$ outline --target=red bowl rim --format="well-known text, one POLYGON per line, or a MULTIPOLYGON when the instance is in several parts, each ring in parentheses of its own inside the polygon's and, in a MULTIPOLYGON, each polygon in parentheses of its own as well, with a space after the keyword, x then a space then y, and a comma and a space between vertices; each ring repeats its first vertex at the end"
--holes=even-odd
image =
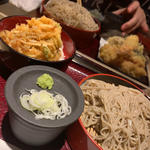
MULTIPOLYGON (((96 19, 94 18, 95 21, 98 25, 99 29, 92 31, 85 30, 78 28, 76 28, 72 26, 70 26, 61 21, 58 20, 52 17, 52 18, 58 22, 59 23, 65 26, 74 30, 80 31, 81 32, 92 33, 96 33, 100 32, 101 28, 101 26, 100 22, 96 19)), ((50 18, 51 14, 46 10, 45 5, 45 0, 42 0, 42 6, 41 4, 42 14, 43 14, 44 10, 49 16, 50 18)))
MULTIPOLYGON (((50 63, 54 64, 57 63, 66 62, 72 59, 73 59, 73 58, 75 54, 76 48, 74 42, 67 32, 65 32, 62 28, 62 32, 66 34, 72 41, 74 49, 74 50, 71 56, 65 59, 57 61, 52 61, 42 60, 30 57, 30 56, 25 55, 21 53, 20 53, 11 47, 0 37, 0 41, 2 41, 2 43, 14 52, 26 58, 31 59, 31 60, 40 62, 45 63, 50 63)), ((0 22, 8 18, 19 17, 23 17, 27 19, 31 19, 32 17, 27 16, 23 15, 14 15, 12 16, 8 16, 1 19, 0 18, 0 22)))
MULTIPOLYGON (((98 74, 93 74, 86 77, 81 80, 78 85, 81 86, 82 83, 86 80, 92 77, 97 76, 106 76, 116 78, 120 80, 124 81, 128 83, 137 89, 141 92, 144 93, 140 88, 131 82, 121 77, 109 74, 106 74, 100 73, 98 74)), ((79 123, 84 131, 85 133, 93 143, 93 144, 97 145, 96 146, 99 150, 103 150, 103 148, 99 145, 98 144, 90 135, 86 128, 84 126, 80 118, 78 119, 79 123)))

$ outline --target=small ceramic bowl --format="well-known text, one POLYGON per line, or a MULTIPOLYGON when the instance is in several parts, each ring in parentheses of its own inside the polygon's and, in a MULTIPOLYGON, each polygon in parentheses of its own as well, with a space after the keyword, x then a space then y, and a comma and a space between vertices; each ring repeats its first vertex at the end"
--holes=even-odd
MULTIPOLYGON (((100 145, 99 146, 90 135, 84 126, 80 118, 79 118, 77 122, 76 122, 68 128, 67 133, 67 140, 69 144, 70 145, 72 150, 104 150, 100 145)), ((86 80, 91 79, 96 79, 101 80, 105 82, 117 85, 121 85, 134 88, 137 89, 142 92, 143 91, 134 84, 128 81, 127 80, 120 77, 108 74, 93 74, 95 75, 91 75, 83 79, 82 80, 79 84, 80 85, 82 85, 86 80)))
POLYGON ((12 131, 17 138, 24 143, 29 145, 36 146, 43 145, 48 143, 55 139, 56 137, 60 135, 63 130, 69 125, 76 121, 80 116, 83 111, 84 104, 84 100, 82 92, 80 88, 76 82, 70 77, 66 74, 54 68, 46 66, 38 65, 31 65, 33 66, 24 67, 16 71, 12 74, 11 74, 6 83, 5 90, 5 98, 6 98, 9 110, 9 118, 10 124, 12 131), (38 77, 45 73, 47 73, 51 75, 54 81, 54 84, 51 90, 47 90, 48 92, 53 93, 59 93, 63 95, 67 100, 72 109, 71 114, 62 119, 51 120, 49 119, 35 119, 35 117, 33 113, 27 110, 22 107, 19 98, 21 93, 25 92, 25 89, 35 89, 39 91, 43 89, 36 85, 36 81, 38 77))
POLYGON ((48 0, 43 0, 41 8, 42 8, 42 14, 47 16, 48 17, 52 18, 58 22, 60 23, 63 28, 71 37, 75 43, 76 47, 76 48, 81 49, 83 49, 89 47, 89 44, 90 46, 96 37, 100 32, 101 28, 100 23, 99 21, 95 19, 95 22, 99 25, 99 29, 94 31, 90 31, 84 30, 78 28, 72 27, 74 26, 69 26, 63 22, 57 19, 58 18, 53 18, 50 13, 51 12, 48 12, 45 6, 48 0))
MULTIPOLYGON (((66 32, 62 31, 61 37, 63 42, 63 47, 64 59, 62 60, 56 61, 52 61, 40 60, 33 58, 30 57, 25 55, 18 52, 14 49, 12 48, 5 42, 1 39, 0 40, 0 41, 2 48, 13 53, 16 57, 21 57, 22 59, 22 61, 27 61, 31 64, 40 65, 47 65, 53 67, 59 68, 60 69, 67 66, 67 64, 71 61, 75 54, 75 47, 74 43, 70 37, 66 32)), ((1 20, 0 21, 0 31, 6 30, 10 30, 14 28, 15 28, 16 24, 26 24, 26 20, 32 19, 30 17, 22 16, 8 16, 10 17, 6 17, 1 20)))

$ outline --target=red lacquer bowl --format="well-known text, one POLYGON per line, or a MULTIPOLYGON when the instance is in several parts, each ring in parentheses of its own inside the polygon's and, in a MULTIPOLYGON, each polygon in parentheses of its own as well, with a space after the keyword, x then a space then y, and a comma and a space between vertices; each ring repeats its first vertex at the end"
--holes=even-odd
MULTIPOLYGON (((78 119, 78 121, 69 127, 67 131, 67 140, 72 150, 103 150, 103 148, 98 145, 92 138, 89 134, 85 127, 84 126, 81 120, 82 119, 78 119)), ((141 89, 134 84, 128 81, 127 80, 120 77, 108 74, 92 74, 94 75, 90 75, 81 80, 81 83, 80 81, 79 86, 83 84, 86 80, 91 79, 96 79, 104 81, 108 83, 112 83, 116 85, 123 85, 129 87, 131 87, 137 89, 142 92, 144 92, 141 89)))
MULTIPOLYGON (((62 60, 56 61, 52 61, 40 60, 33 58, 30 57, 25 55, 18 52, 12 48, 6 43, 1 39, 0 38, 0 42, 3 48, 8 50, 14 54, 15 54, 14 57, 18 58, 19 61, 21 57, 22 62, 23 61, 27 61, 31 64, 47 65, 53 67, 59 68, 66 67, 67 64, 71 61, 75 54, 75 46, 73 41, 70 37, 66 32, 62 31, 61 37, 63 42, 63 47, 64 59, 62 60)), ((28 23, 25 21, 31 19, 30 17, 22 16, 8 16, 10 17, 6 17, 1 20, 0 21, 0 31, 6 30, 10 30, 14 28, 15 28, 16 24, 24 24, 28 23)))
POLYGON ((44 15, 48 17, 52 18, 58 22, 60 23, 63 28, 71 37, 75 43, 76 47, 79 49, 83 49, 89 47, 89 45, 91 45, 95 38, 100 32, 101 28, 100 21, 99 23, 96 19, 95 22, 99 25, 99 29, 94 31, 90 31, 84 30, 78 28, 74 28, 76 27, 66 25, 65 23, 61 21, 56 18, 53 18, 50 13, 51 12, 48 12, 45 6, 47 2, 47 0, 43 0, 41 8, 42 15, 44 15))

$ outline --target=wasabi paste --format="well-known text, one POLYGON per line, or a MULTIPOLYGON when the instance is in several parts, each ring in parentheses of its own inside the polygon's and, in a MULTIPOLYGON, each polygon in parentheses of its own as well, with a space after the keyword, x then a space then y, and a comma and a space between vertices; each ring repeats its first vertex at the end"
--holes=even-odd
POLYGON ((46 88, 51 89, 54 83, 53 79, 49 74, 45 73, 44 74, 37 78, 37 80, 36 84, 41 87, 41 88, 46 89, 46 88))

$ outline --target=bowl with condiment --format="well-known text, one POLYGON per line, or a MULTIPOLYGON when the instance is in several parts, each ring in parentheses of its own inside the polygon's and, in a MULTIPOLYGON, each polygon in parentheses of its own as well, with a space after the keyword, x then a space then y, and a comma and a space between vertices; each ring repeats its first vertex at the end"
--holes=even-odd
POLYGON ((5 98, 6 98, 9 110, 8 109, 9 115, 9 121, 11 129, 16 138, 22 142, 28 145, 34 146, 38 146, 50 143, 62 133, 66 128, 77 120, 80 116, 83 110, 84 104, 83 95, 81 90, 77 83, 73 80, 68 75, 61 71, 57 69, 48 66, 38 65, 33 65, 24 67, 18 70, 11 74, 6 83, 5 90, 5 98))
POLYGON ((148 125, 150 121, 150 101, 146 98, 141 89, 134 84, 120 77, 109 74, 95 74, 87 77, 82 80, 79 84, 82 90, 84 97, 85 104, 84 111, 78 121, 71 126, 68 130, 67 135, 67 139, 72 150, 102 150, 125 149, 148 149, 149 147, 150 134, 148 125))
POLYGON ((72 59, 74 57, 75 51, 75 46, 73 41, 67 33, 63 31, 61 25, 52 19, 43 16, 39 18, 32 18, 24 16, 10 16, 3 18, 0 22, 0 39, 3 49, 9 50, 14 55, 17 57, 22 59, 22 61, 26 61, 30 63, 31 64, 46 65, 59 68, 63 67, 69 63, 72 59))
POLYGON ((42 14, 44 14, 48 17, 52 18, 61 24, 64 30, 71 36, 74 41, 76 45, 76 47, 81 49, 86 48, 93 42, 96 37, 100 32, 100 24, 97 20, 93 18, 88 10, 79 4, 78 3, 67 0, 61 0, 63 1, 55 0, 48 0, 50 1, 45 0, 42 4, 42 14))

